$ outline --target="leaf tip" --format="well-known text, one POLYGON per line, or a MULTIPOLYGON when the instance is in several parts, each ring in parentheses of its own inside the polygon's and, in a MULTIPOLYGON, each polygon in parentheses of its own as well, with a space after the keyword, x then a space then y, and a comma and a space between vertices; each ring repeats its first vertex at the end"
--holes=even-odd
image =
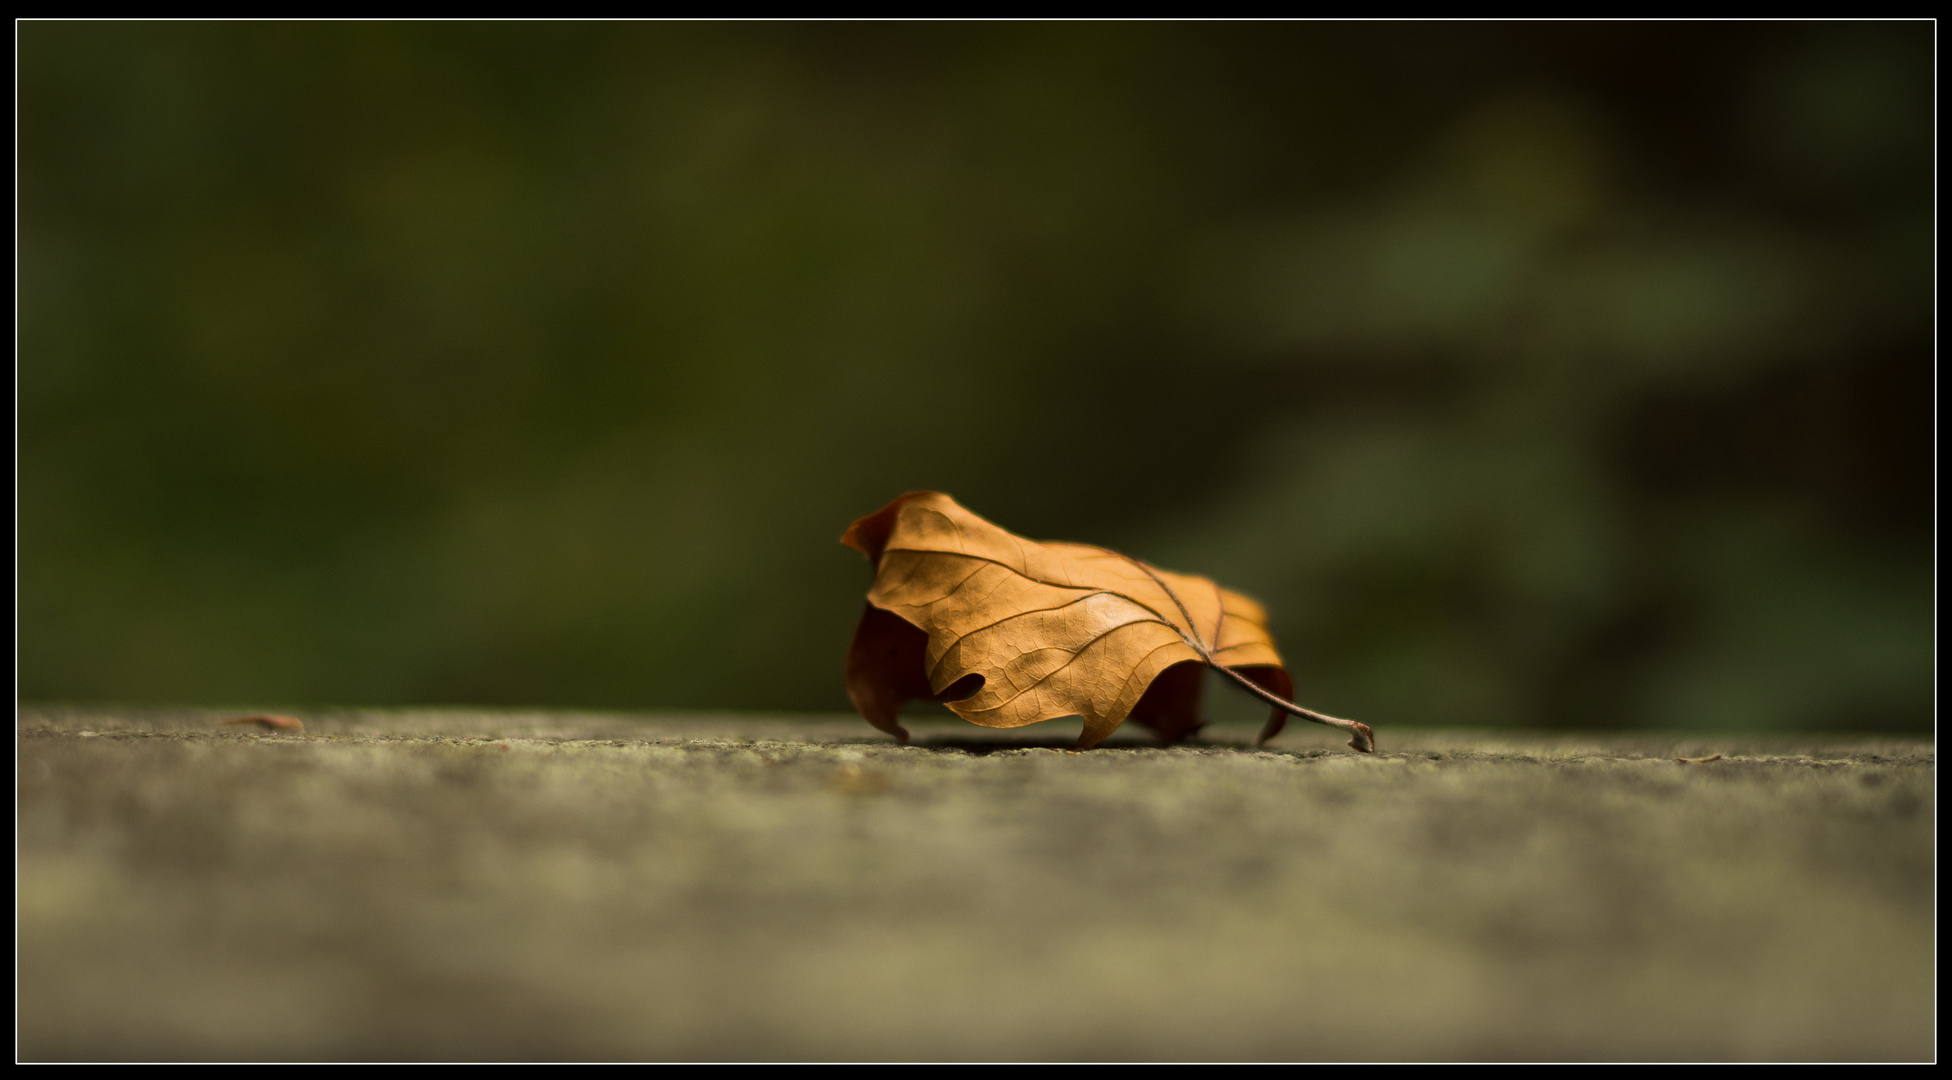
POLYGON ((876 512, 856 520, 842 535, 840 542, 861 552, 873 563, 878 565, 883 550, 888 542, 901 511, 910 501, 939 494, 931 491, 907 492, 898 497, 876 512))
POLYGON ((1255 747, 1264 746, 1283 730, 1287 722, 1288 714, 1284 709, 1276 707, 1255 740, 1255 747))

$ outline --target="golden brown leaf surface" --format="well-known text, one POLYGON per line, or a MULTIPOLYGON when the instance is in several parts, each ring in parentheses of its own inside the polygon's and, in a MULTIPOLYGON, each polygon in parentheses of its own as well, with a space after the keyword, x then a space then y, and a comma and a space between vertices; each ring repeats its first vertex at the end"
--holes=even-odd
POLYGON ((876 564, 866 609, 850 649, 846 669, 850 693, 859 711, 875 726, 905 739, 898 717, 901 706, 915 697, 941 700, 960 717, 986 727, 1013 728, 1074 714, 1085 719, 1079 747, 1094 746, 1130 717, 1175 741, 1200 726, 1198 702, 1205 653, 1280 697, 1292 697, 1292 686, 1268 632, 1262 606, 1205 578, 1158 570, 1118 553, 1089 545, 1028 541, 989 523, 938 492, 909 493, 852 525, 842 539, 876 564))

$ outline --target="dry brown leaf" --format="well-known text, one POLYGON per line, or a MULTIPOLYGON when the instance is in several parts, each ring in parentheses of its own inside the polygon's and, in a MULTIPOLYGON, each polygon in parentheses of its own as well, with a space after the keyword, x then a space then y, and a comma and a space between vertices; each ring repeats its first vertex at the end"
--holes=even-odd
POLYGON ((1202 667, 1211 666, 1275 707, 1260 742, 1278 733, 1289 714, 1348 730, 1355 750, 1374 751, 1369 727, 1292 705, 1293 686, 1266 629, 1266 615, 1259 603, 1205 579, 1163 571, 1107 549, 1082 544, 1036 542, 1013 536, 937 492, 914 492, 855 522, 841 538, 875 564, 875 577, 845 665, 849 691, 858 710, 876 727, 907 741, 898 713, 909 699, 938 699, 964 719, 986 727, 1013 728, 1074 714, 1085 719, 1078 747, 1094 747, 1129 717, 1174 742, 1198 729, 1202 667))
POLYGON ((222 722, 228 725, 242 725, 247 724, 260 726, 272 730, 290 732, 303 732, 303 725, 301 721, 292 717, 277 715, 255 715, 228 719, 222 722))

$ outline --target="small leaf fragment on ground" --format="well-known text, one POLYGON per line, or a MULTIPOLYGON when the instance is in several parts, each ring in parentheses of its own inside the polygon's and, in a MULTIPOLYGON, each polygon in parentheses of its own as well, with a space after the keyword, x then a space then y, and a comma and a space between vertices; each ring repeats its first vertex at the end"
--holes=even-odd
POLYGON ((300 720, 287 716, 265 714, 233 718, 222 722, 227 725, 256 725, 272 731, 291 732, 303 732, 304 726, 300 720))
POLYGON ((858 764, 843 764, 829 779, 829 786, 836 791, 846 794, 877 794, 887 791, 890 786, 887 777, 879 772, 861 768, 858 764))

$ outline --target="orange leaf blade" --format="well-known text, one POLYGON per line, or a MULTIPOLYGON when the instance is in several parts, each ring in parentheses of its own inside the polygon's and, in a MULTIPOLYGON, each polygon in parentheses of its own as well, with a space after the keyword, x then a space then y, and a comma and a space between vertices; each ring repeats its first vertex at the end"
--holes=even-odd
POLYGON ((858 708, 875 725, 889 731, 900 701, 926 696, 944 699, 956 714, 978 725, 1010 729, 1073 714, 1085 720, 1080 746, 1095 745, 1131 716, 1172 740, 1198 728, 1198 679, 1177 674, 1148 698, 1160 675, 1180 665, 1218 662, 1280 672, 1269 682, 1287 683, 1260 605, 1203 578, 1157 570, 1106 548, 1024 540, 984 520, 938 492, 908 493, 854 524, 842 539, 876 562, 876 577, 868 595, 870 610, 891 613, 926 635, 919 675, 849 655, 849 684, 858 708))

